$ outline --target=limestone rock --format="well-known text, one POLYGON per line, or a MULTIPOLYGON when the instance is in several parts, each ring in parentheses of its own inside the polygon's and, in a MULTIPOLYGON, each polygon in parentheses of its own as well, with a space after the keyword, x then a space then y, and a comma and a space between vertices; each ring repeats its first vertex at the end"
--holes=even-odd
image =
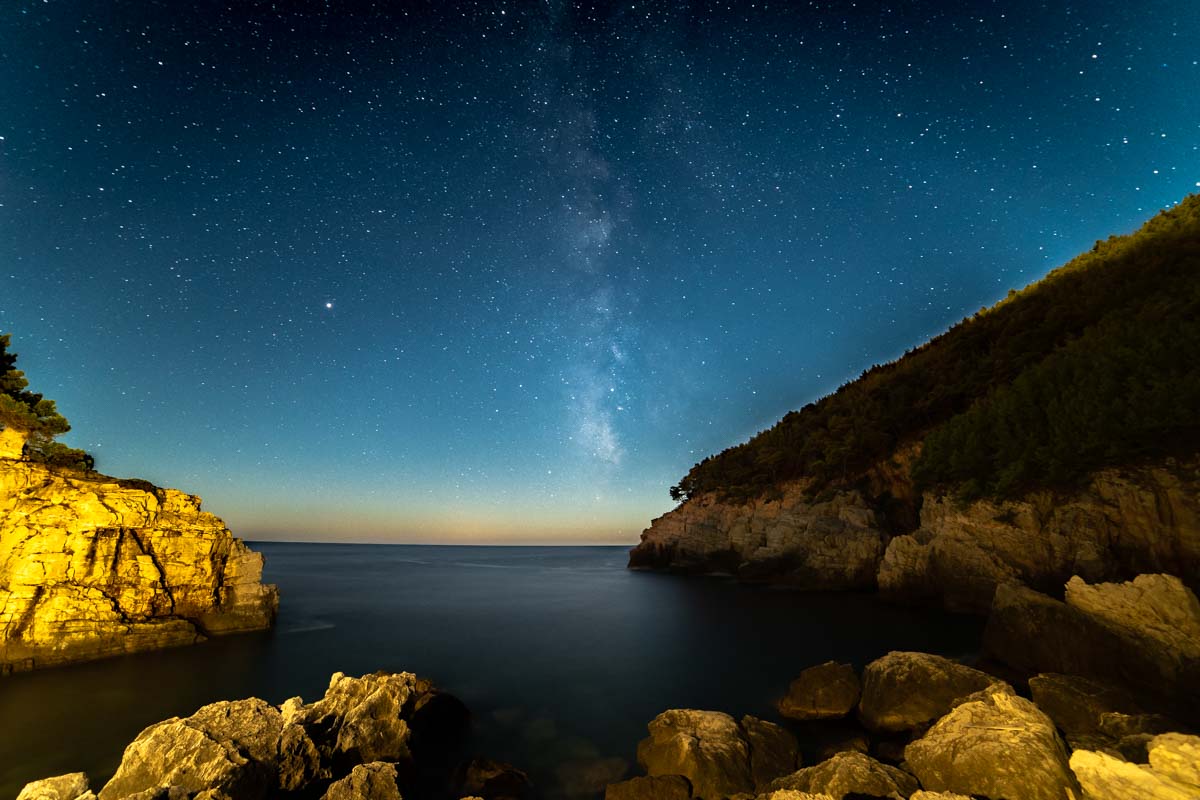
POLYGON ((658 776, 639 777, 608 785, 605 791, 605 800, 689 800, 691 796, 691 784, 681 775, 660 775, 658 776))
POLYGON ((1024 800, 1061 800, 1077 788, 1068 764, 1066 749, 1056 732, 1053 722, 1031 702, 1017 696, 1005 685, 990 687, 957 706, 937 722, 925 735, 908 746, 905 753, 908 766, 926 789, 992 797, 1017 798, 1024 800))
POLYGON ((721 712, 684 709, 674 709, 663 712, 647 725, 650 735, 637 746, 637 759, 648 775, 683 775, 691 784, 694 796, 713 800, 741 792, 750 792, 754 787, 748 744, 735 719, 721 712))
POLYGON ((842 752, 817 765, 801 769, 791 775, 776 780, 769 786, 771 790, 791 789, 803 792, 824 793, 837 800, 851 794, 893 798, 907 798, 919 787, 915 778, 904 771, 881 763, 864 754, 855 752, 842 752))
POLYGON ((995 677, 939 656, 916 652, 894 651, 867 665, 864 671, 859 716, 869 729, 892 732, 912 730, 937 719, 950 710, 955 700, 999 682, 995 677))
POLYGON ((408 743, 410 732, 407 720, 412 714, 420 698, 432 689, 430 684, 410 673, 373 673, 356 679, 339 672, 333 675, 323 698, 307 706, 291 710, 294 723, 303 727, 323 759, 334 765, 369 763, 375 761, 408 761, 411 757, 408 743))
POLYGON ((356 765, 348 776, 331 784, 323 795, 321 800, 402 800, 396 781, 397 773, 395 765, 390 763, 376 761, 371 763, 356 765))
POLYGON ((250 800, 266 796, 276 784, 278 744, 283 726, 279 711, 258 698, 219 702, 203 707, 187 719, 175 718, 149 726, 126 749, 117 772, 100 792, 100 800, 114 800, 148 790, 175 786, 190 793, 213 789, 241 799, 250 800))
POLYGON ((17 796, 17 800, 76 800, 86 795, 91 795, 89 788, 89 781, 85 773, 77 772, 35 781, 26 785, 17 796))
POLYGON ((1075 574, 1089 581, 1107 580, 1141 572, 1173 572, 1194 585, 1200 582, 1200 465, 1192 461, 1184 465, 1109 469, 1094 473, 1083 488, 1068 495, 1040 491, 1009 501, 978 500, 965 506, 951 498, 926 493, 920 511, 920 528, 912 534, 891 539, 879 567, 878 584, 882 594, 901 600, 939 600, 950 609, 987 613, 996 587, 1005 583, 1018 583, 1049 592, 1075 574))
POLYGON ((207 635, 265 628, 272 624, 278 604, 276 588, 261 584, 262 556, 234 537, 217 516, 201 511, 198 497, 146 483, 51 467, 39 463, 0 457, 0 672, 22 670, 200 641, 207 635))
MULTIPOLYGON (((1127 712, 1137 712, 1137 704, 1126 691, 1114 686, 1079 676, 1056 673, 1040 673, 1029 680, 1029 686, 1032 697, 1037 706, 1048 715, 1067 736, 1069 740, 1081 736, 1094 735, 1101 730, 1101 717, 1107 713, 1116 711, 1127 712)), ((1135 731, 1127 731, 1114 736, 1117 738, 1135 731)))
POLYGON ((778 702, 778 709, 783 716, 799 720, 813 720, 843 717, 851 711, 859 701, 861 688, 858 676, 852 666, 831 661, 806 669, 790 684, 788 694, 778 702))
POLYGON ((948 792, 935 792, 920 790, 911 795, 910 800, 972 800, 969 796, 948 792))
POLYGON ((1130 646, 1148 655, 1158 676, 1171 683, 1178 683, 1194 675, 1200 677, 1196 664, 1200 662, 1200 601, 1176 576, 1161 574, 1138 575, 1132 582, 1089 585, 1077 576, 1066 583, 1066 604, 1085 613, 1126 640, 1130 646))
POLYGON ((629 567, 663 569, 692 573, 725 572, 747 579, 788 583, 814 589, 873 588, 886 537, 873 510, 858 491, 839 492, 827 500, 818 501, 808 496, 803 483, 782 486, 777 497, 756 499, 746 503, 723 502, 711 495, 697 496, 652 522, 630 554, 629 567))
POLYGON ((1175 733, 1167 733, 1155 737, 1149 747, 1149 759, 1151 767, 1158 773, 1196 788, 1200 796, 1200 737, 1175 733))
POLYGON ((773 780, 794 771, 797 766, 799 746, 795 737, 792 733, 776 724, 747 715, 741 719, 741 726, 749 746, 752 777, 755 787, 764 787, 773 780))
POLYGON ((1016 584, 1004 584, 997 589, 984 634, 984 647, 989 654, 1016 668, 1030 673, 1047 672, 1072 674, 1101 679, 1109 676, 1111 660, 1123 651, 1123 642, 1118 636, 1085 614, 1044 594, 1016 584))
POLYGON ((1197 800, 1200 796, 1200 787, 1180 782, 1159 773, 1150 766, 1133 764, 1103 753, 1084 750, 1077 750, 1071 754, 1070 765, 1081 787, 1084 800, 1112 800, 1116 798, 1135 798, 1147 800, 1197 800))
POLYGON ((831 796, 824 793, 816 794, 787 789, 781 789, 757 795, 755 800, 834 800, 831 796))

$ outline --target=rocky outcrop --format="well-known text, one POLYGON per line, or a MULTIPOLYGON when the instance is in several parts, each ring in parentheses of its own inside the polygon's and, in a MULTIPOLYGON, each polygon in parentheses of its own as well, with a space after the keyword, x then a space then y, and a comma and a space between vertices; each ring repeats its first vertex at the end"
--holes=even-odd
POLYGON ((1198 737, 1173 733, 1154 737, 1149 746, 1149 764, 1133 764, 1101 752, 1078 750, 1071 755, 1070 765, 1081 785, 1084 800, 1109 800, 1113 798, 1146 798, 1150 800, 1197 800, 1200 795, 1200 741, 1198 737))
POLYGON ((1156 467, 1102 470, 1093 475, 1086 487, 1072 494, 1035 492, 1015 501, 977 501, 963 506, 953 499, 926 494, 921 507, 921 526, 914 534, 895 537, 889 543, 878 571, 880 593, 902 601, 937 600, 950 609, 986 613, 997 585, 1016 582, 1044 591, 1053 591, 1075 574, 1090 582, 1128 578, 1142 572, 1168 572, 1182 576, 1194 585, 1200 581, 1200 462, 1156 467))
POLYGON ((887 540, 873 511, 858 491, 838 492, 828 499, 814 499, 807 494, 804 483, 782 486, 777 497, 757 499, 743 504, 723 501, 712 495, 694 497, 676 509, 654 520, 630 555, 629 567, 659 569, 691 573, 730 573, 747 580, 762 579, 816 589, 843 589, 872 588, 887 540))
POLYGON ((1077 578, 1068 583, 1066 603, 1026 588, 1007 584, 998 587, 984 637, 984 646, 994 657, 1028 673, 1051 672, 1074 674, 1110 683, 1134 693, 1137 699, 1192 719, 1200 716, 1200 643, 1200 607, 1193 593, 1172 576, 1140 576, 1129 583, 1089 586, 1077 578))
POLYGON ((851 665, 831 661, 806 669, 790 684, 788 692, 776 705, 783 716, 798 720, 814 720, 844 717, 858 704, 861 692, 860 682, 857 674, 851 665))
POLYGON ((894 651, 868 664, 863 673, 862 696, 859 706, 859 717, 870 730, 894 732, 917 730, 947 713, 958 699, 1000 682, 997 678, 942 657, 925 653, 894 651))
POLYGON ((1051 720, 1031 702, 1014 695, 1008 685, 996 685, 966 699, 938 721, 924 736, 908 746, 904 752, 908 766, 926 789, 1000 798, 1019 797, 1025 800, 1062 800, 1078 788, 1068 764, 1067 752, 1051 720))
POLYGON ((691 786, 693 796, 712 800, 764 788, 771 780, 793 771, 797 762, 797 744, 793 736, 778 726, 751 716, 743 717, 741 724, 724 712, 684 709, 673 709, 663 712, 648 724, 649 737, 639 744, 637 750, 638 762, 649 776, 683 776, 691 786))
POLYGON ((987 614, 996 586, 1018 582, 1044 592, 1054 591, 1075 574, 1090 582, 1127 579, 1144 571, 1177 574, 1190 586, 1200 586, 1200 461, 1166 461, 1157 466, 1101 470, 1075 493, 1033 492, 1017 500, 961 502, 935 493, 899 505, 919 509, 919 521, 907 522, 909 514, 881 513, 913 492, 907 469, 916 449, 908 447, 886 462, 890 472, 877 465, 863 478, 863 490, 828 491, 814 498, 807 480, 781 484, 773 494, 745 502, 724 501, 712 493, 695 496, 652 523, 630 554, 630 567, 697 573, 722 572, 750 580, 792 584, 815 589, 878 588, 883 595, 902 602, 937 602, 952 610, 987 614), (907 534, 891 536, 897 526, 907 534))
POLYGON ((269 628, 279 605, 275 587, 261 584, 263 558, 234 537, 218 517, 200 510, 200 498, 140 481, 58 469, 20 459, 0 458, 0 672, 17 671, 201 641, 210 635, 269 628))
MULTIPOLYGON (((116 773, 99 792, 99 800, 162 797, 253 800, 294 792, 307 797, 399 800, 402 786, 412 786, 420 767, 439 763, 437 748, 445 748, 444 728, 466 724, 452 704, 435 702, 443 696, 428 682, 408 673, 377 673, 357 678, 335 673, 323 698, 307 705, 296 697, 277 707, 257 698, 213 703, 186 718, 172 718, 146 728, 126 749, 116 773)), ((85 775, 77 774, 30 783, 21 794, 27 800, 92 798, 85 775)))
POLYGON ((919 787, 916 779, 911 775, 899 769, 881 763, 859 752, 842 752, 817 765, 801 769, 772 783, 768 789, 775 790, 787 789, 825 794, 837 800, 849 795, 879 797, 908 797, 919 787))

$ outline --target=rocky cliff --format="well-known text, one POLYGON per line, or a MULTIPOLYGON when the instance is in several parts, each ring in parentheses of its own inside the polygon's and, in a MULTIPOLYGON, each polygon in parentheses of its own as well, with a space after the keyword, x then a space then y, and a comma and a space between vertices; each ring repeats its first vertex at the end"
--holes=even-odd
POLYGON ((21 459, 15 440, 0 453, 0 672, 5 673, 201 641, 211 635, 268 628, 273 622, 279 601, 275 587, 261 584, 262 556, 234 537, 218 517, 200 510, 200 498, 143 482, 55 468, 21 459))
POLYGON ((1141 572, 1169 572, 1193 586, 1200 584, 1200 460, 1183 463, 1168 461, 1156 466, 1104 470, 1093 474, 1084 486, 1072 492, 1034 492, 1014 501, 978 501, 963 505, 949 497, 927 493, 919 504, 919 524, 913 532, 893 536, 894 521, 885 515, 886 502, 906 493, 901 469, 889 472, 886 491, 846 490, 813 499, 803 481, 785 484, 776 495, 742 503, 723 501, 711 493, 699 495, 654 521, 630 556, 630 567, 693 572, 725 572, 743 579, 793 584, 814 589, 877 588, 897 600, 941 602, 955 610, 987 612, 997 584, 1015 582, 1052 592, 1074 574, 1093 581, 1126 579, 1141 572))

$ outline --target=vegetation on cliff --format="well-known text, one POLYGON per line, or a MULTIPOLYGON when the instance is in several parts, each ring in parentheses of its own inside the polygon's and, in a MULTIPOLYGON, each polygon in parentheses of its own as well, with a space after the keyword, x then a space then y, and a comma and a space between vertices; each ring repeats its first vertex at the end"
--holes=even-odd
POLYGON ((28 382, 23 372, 15 367, 17 354, 8 351, 11 338, 9 334, 0 334, 0 428, 12 428, 26 434, 25 454, 32 459, 56 465, 90 469, 94 466, 94 458, 82 450, 71 448, 54 441, 54 437, 70 430, 68 421, 58 412, 54 401, 44 398, 42 394, 28 391, 28 382))
POLYGON ((809 477, 815 489, 851 480, 907 442, 925 440, 913 474, 924 486, 956 487, 966 495, 1010 496, 1032 486, 1066 485, 1098 467, 1200 448, 1200 373, 1194 366, 1200 347, 1200 194, 1154 217, 1133 235, 1110 238, 1037 282, 970 317, 894 362, 874 367, 833 394, 788 415, 771 428, 694 466, 670 492, 675 500, 712 490, 734 500, 759 496, 781 481, 809 477))

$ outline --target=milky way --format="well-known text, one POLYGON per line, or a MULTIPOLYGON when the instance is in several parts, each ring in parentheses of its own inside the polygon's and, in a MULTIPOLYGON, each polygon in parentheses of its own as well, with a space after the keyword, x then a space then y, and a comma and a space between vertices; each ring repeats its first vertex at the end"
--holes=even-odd
POLYGON ((666 490, 699 458, 728 446, 1042 274, 1108 234, 1126 231, 1200 186, 1200 8, 1186 3, 694 3, 191 3, 68 1, 8 3, 0 18, 0 320, 35 388, 54 398, 75 427, 65 440, 95 452, 99 469, 189 489, 244 536, 411 541, 632 541, 649 519, 672 507, 666 490))

